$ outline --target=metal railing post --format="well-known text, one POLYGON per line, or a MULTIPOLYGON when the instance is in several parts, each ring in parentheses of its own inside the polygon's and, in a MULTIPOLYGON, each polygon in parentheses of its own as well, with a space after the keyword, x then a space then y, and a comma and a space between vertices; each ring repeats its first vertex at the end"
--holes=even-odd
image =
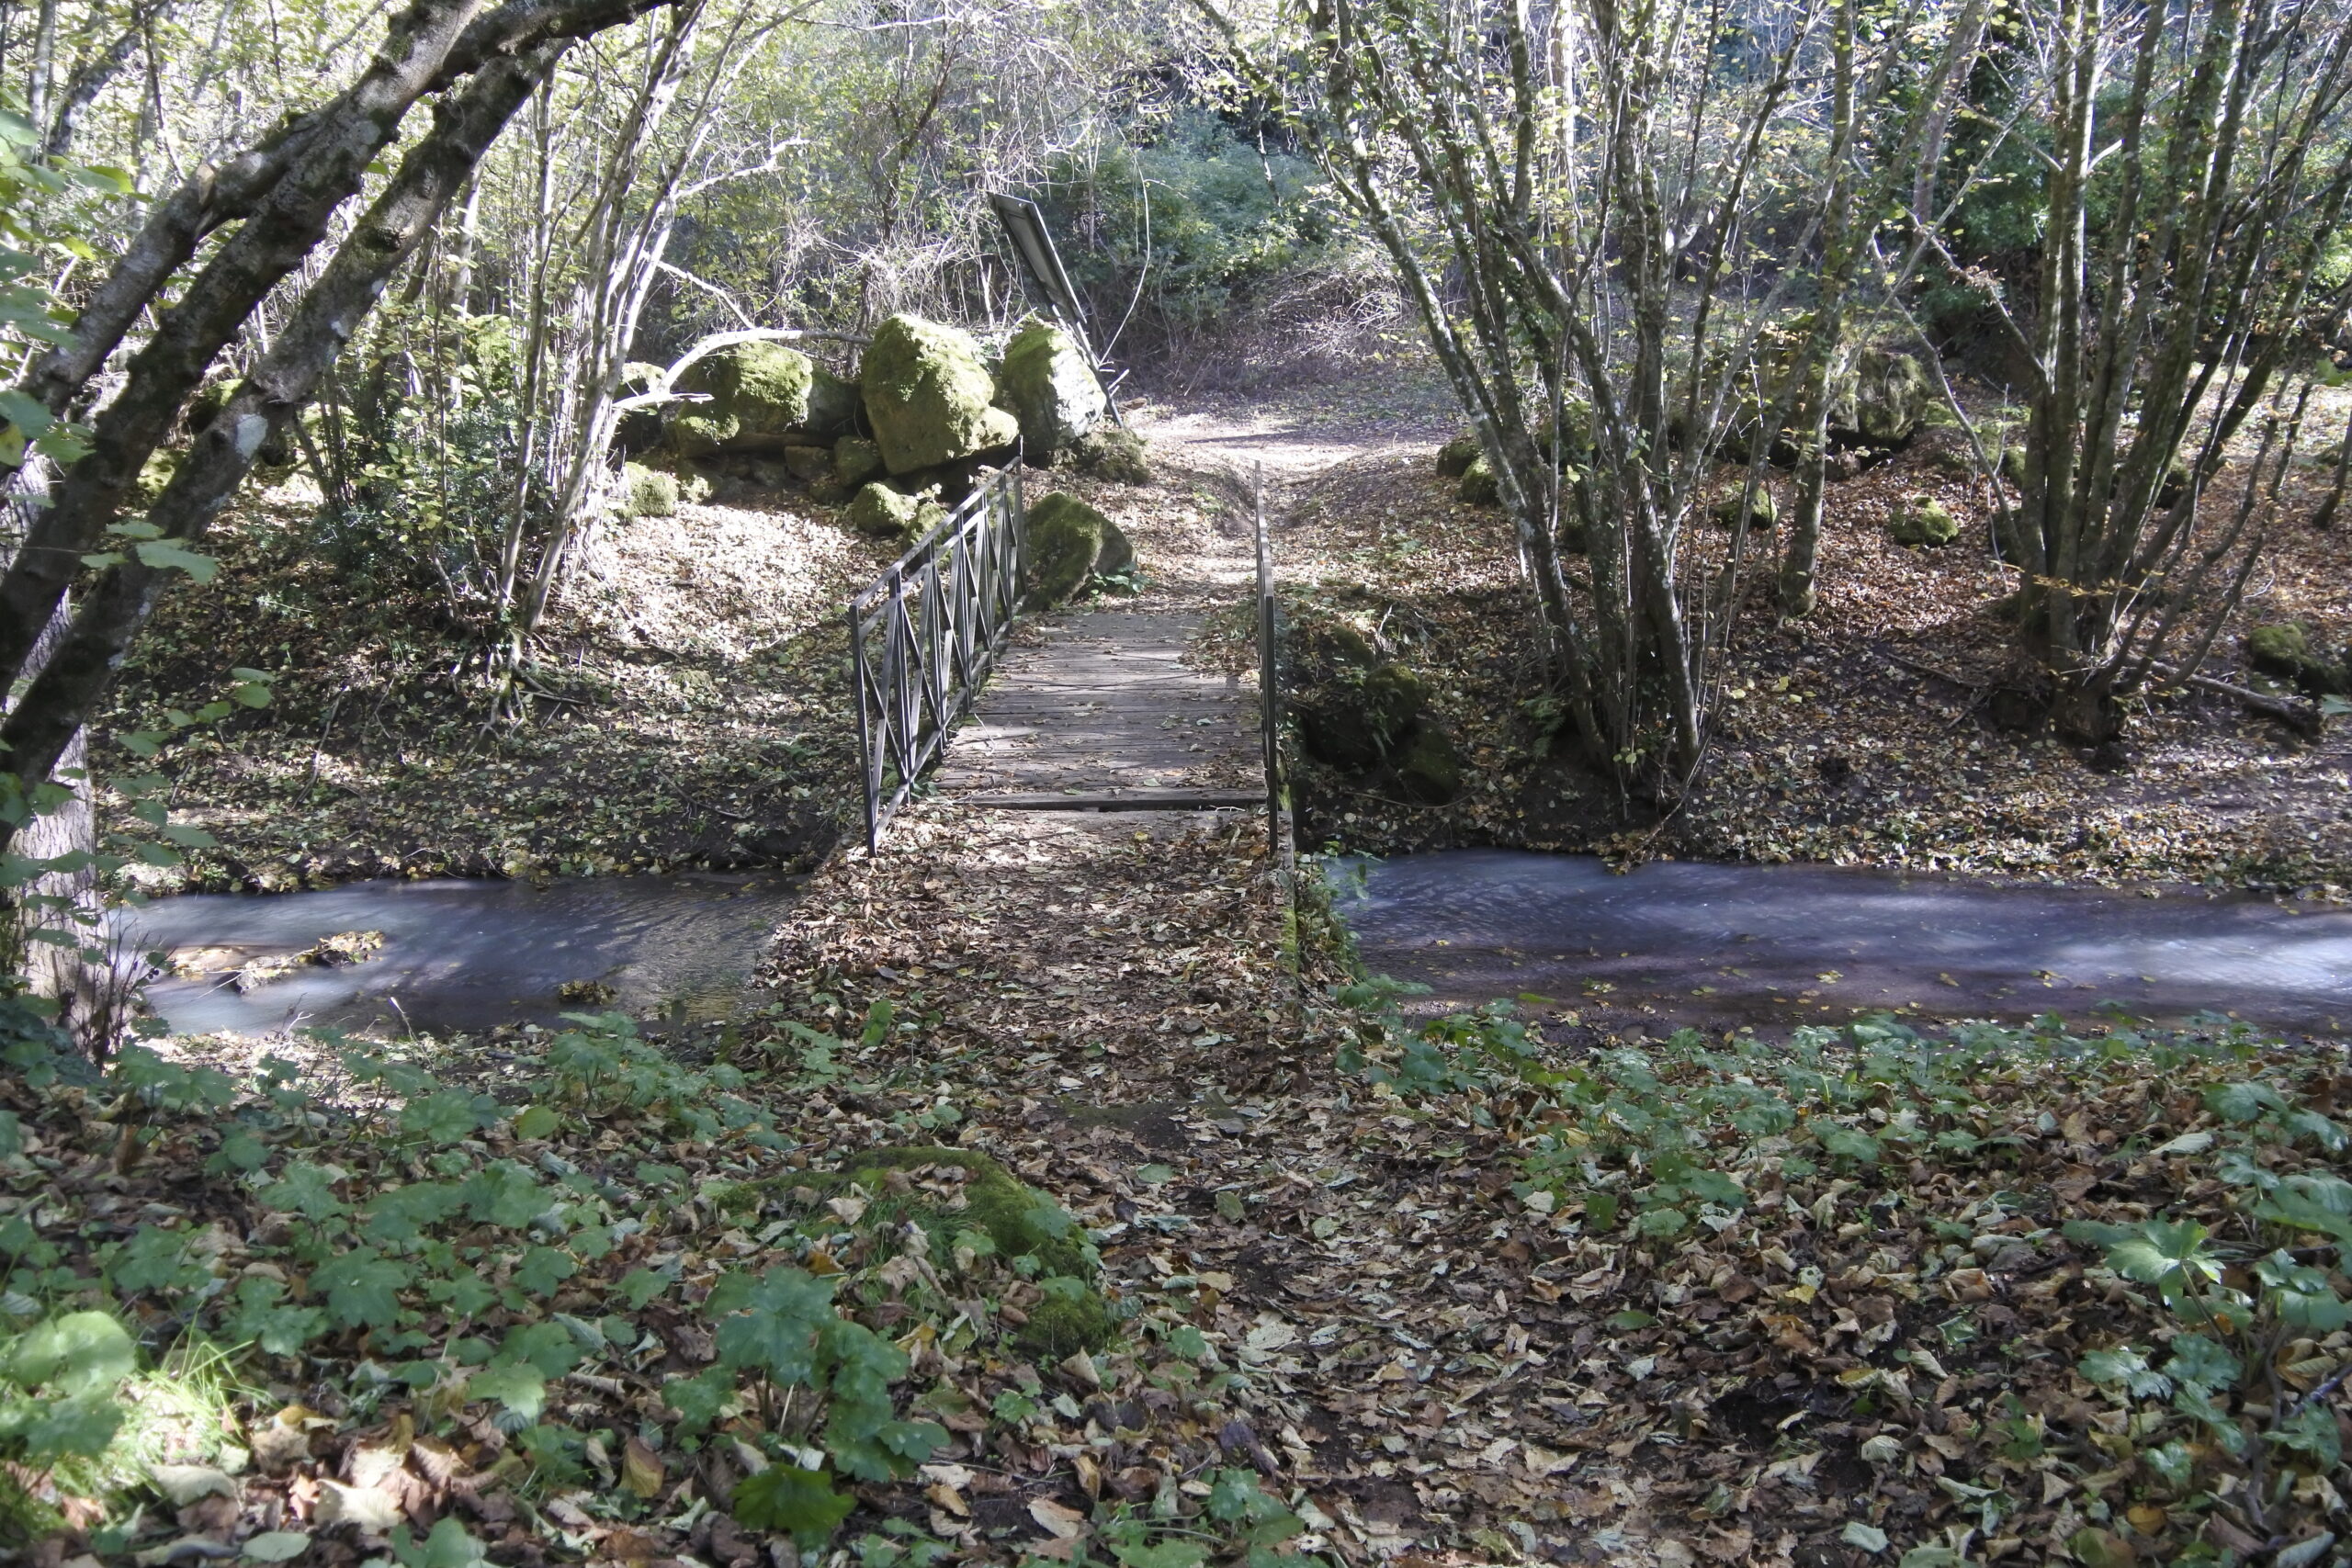
POLYGON ((1266 784, 1270 856, 1280 858, 1282 834, 1282 795, 1280 764, 1277 655, 1277 618, 1271 553, 1262 497, 1262 462, 1253 471, 1252 492, 1258 595, 1257 627, 1260 658, 1261 757, 1266 784))

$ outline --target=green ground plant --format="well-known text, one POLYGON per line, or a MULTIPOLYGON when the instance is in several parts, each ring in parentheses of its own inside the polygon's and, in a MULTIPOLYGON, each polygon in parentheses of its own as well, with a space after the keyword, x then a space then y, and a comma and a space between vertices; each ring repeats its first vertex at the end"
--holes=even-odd
MULTIPOLYGON (((2177 1563, 2243 1562, 2257 1549, 2317 1562, 2335 1539, 2328 1521, 2345 1455, 2340 1393, 2352 1371, 2352 1186, 2336 1170, 2352 1135, 2323 1109, 2333 1054, 2268 1040, 2227 1021, 2177 1032, 2132 1026, 2077 1034, 2051 1016, 2026 1026, 1967 1025, 1934 1038, 1888 1017, 1795 1031, 1786 1043, 1681 1029, 1665 1039, 1570 1054, 1547 1045, 1507 1002, 1410 1027, 1396 1007, 1402 987, 1374 979, 1341 995, 1363 1013, 1351 1061, 1384 1094, 1423 1113, 1461 1112, 1510 1142, 1513 1197, 1561 1231, 1589 1239, 1654 1284, 1608 1321, 1633 1354, 1668 1333, 1731 1343, 1678 1313, 1700 1291, 1757 1303, 1755 1322, 1840 1389, 1855 1416, 1916 1411, 1924 1394, 1903 1380, 1924 1368, 1949 1402, 1972 1368, 2001 1365, 1974 1419, 1942 1427, 1984 1452, 1947 1473, 1973 1529, 1992 1540, 2032 1500, 2021 1482, 2038 1470, 2083 1478, 2087 1501, 2060 1532, 2079 1562, 2117 1563, 2160 1547, 2177 1563), (1984 1345, 1970 1303, 2002 1300, 1995 1275, 2052 1273, 2101 1307, 2079 1331, 2061 1322, 2049 1349, 1984 1345), (1890 1319, 1869 1356, 1814 1359, 1817 1321, 1797 1314, 1886 1289, 1938 1328, 1907 1336, 1890 1319), (2088 1201, 2107 1181, 2130 1197, 2088 1201)), ((1905 1450, 1891 1438, 1864 1461, 1898 1465, 1905 1450)), ((2011 1303, 2070 1299, 2009 1291, 2011 1303)))

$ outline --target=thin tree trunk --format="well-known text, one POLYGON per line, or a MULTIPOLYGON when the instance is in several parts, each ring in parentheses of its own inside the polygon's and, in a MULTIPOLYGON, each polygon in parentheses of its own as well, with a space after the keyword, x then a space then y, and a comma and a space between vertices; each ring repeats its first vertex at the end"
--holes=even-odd
MULTIPOLYGON (((165 540, 183 545, 198 542, 268 436, 298 413, 393 273, 413 254, 496 135, 569 45, 560 39, 493 62, 435 109, 434 128, 404 158, 385 191, 301 299, 274 344, 200 436, 146 517, 165 540)), ((0 728, 0 743, 20 779, 45 779, 100 700, 165 581, 167 570, 133 557, 108 569, 78 609, 64 637, 0 728)), ((0 852, 13 830, 0 823, 0 852)))

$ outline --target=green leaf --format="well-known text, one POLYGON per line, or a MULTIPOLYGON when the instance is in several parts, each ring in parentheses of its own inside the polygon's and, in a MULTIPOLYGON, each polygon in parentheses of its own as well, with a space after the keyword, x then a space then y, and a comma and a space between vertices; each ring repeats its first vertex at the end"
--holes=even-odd
POLYGON ((1656 1238, 1668 1238, 1679 1235, 1690 1227, 1690 1218, 1679 1208, 1667 1207, 1645 1211, 1635 1219, 1634 1229, 1639 1235, 1656 1238))
POLYGON ((368 1206, 362 1232, 370 1239, 387 1244, 402 1244, 419 1239, 425 1228, 443 1221, 457 1211, 463 1201, 459 1189, 448 1183, 425 1181, 407 1184, 379 1195, 368 1206))
POLYGON ((277 1281, 265 1277, 248 1277, 240 1280, 230 1310, 221 1324, 231 1340, 256 1345, 266 1353, 274 1356, 294 1356, 326 1328, 326 1314, 322 1309, 281 1304, 286 1287, 277 1281))
POLYGON ((514 1361, 487 1368, 474 1373, 467 1382, 467 1398, 478 1401, 494 1401, 524 1420, 536 1420, 545 1408, 547 1379, 538 1369, 525 1361, 514 1361))
POLYGON ((28 1391, 51 1385, 66 1396, 108 1393, 136 1369, 136 1350, 130 1336, 112 1314, 96 1310, 74 1313, 40 1324, 22 1336, 7 1356, 7 1377, 28 1391))
POLYGON ((514 1229, 526 1227, 551 1206, 551 1198, 526 1168, 512 1161, 503 1160, 489 1163, 467 1180, 461 1190, 469 1216, 476 1221, 514 1229))
POLYGON ((134 551, 143 565, 154 570, 177 570, 185 572, 198 584, 209 583, 218 571, 219 564, 214 558, 196 553, 168 540, 141 541, 134 546, 134 551))
POLYGON ((561 1119, 554 1111, 544 1105, 533 1105, 526 1108, 515 1116, 514 1122, 514 1134, 518 1139, 530 1140, 545 1138, 561 1127, 561 1119))
POLYGON ((578 1272, 578 1265, 564 1250, 545 1246, 535 1246, 529 1249, 513 1274, 514 1282, 527 1292, 542 1297, 551 1295, 564 1281, 578 1272))
POLYGON ((119 1291, 126 1294, 175 1292, 190 1289, 206 1280, 206 1270, 185 1261, 187 1235, 142 1224, 119 1247, 107 1264, 107 1274, 119 1291))
POLYGON ((585 1354, 576 1337, 560 1324, 542 1322, 516 1326, 507 1332, 493 1360, 494 1364, 528 1363, 550 1379, 563 1375, 580 1363, 585 1354))
POLYGON ((341 1326, 391 1327, 399 1318, 398 1292, 413 1281, 413 1270, 404 1264, 383 1258, 368 1247, 358 1247, 329 1260, 314 1270, 311 1281, 312 1289, 323 1292, 332 1319, 341 1326))
POLYGON ((2287 1103, 2271 1086, 2258 1082, 2248 1081, 2219 1086, 2208 1090, 2203 1098, 2206 1108, 2229 1122, 2241 1123, 2256 1120, 2266 1112, 2283 1112, 2289 1109, 2287 1103))
POLYGON ((244 1561, 264 1563, 276 1563, 290 1561, 308 1550, 313 1539, 310 1534, 299 1531, 275 1530, 254 1535, 243 1542, 242 1551, 244 1561))
POLYGON ((344 1213, 345 1206, 332 1192, 332 1179, 322 1168, 306 1163, 288 1167, 277 1181, 258 1190, 255 1197, 273 1210, 294 1213, 314 1220, 322 1220, 344 1213))
POLYGON ((2108 1350, 2089 1353, 2082 1359, 2077 1368, 2085 1378, 2098 1385, 2122 1388, 2134 1396, 2160 1398, 2172 1393, 2172 1381, 2150 1369, 2143 1353, 2136 1347, 2125 1346, 2108 1350))
POLYGON ((2343 1459, 2339 1428, 2335 1412, 2322 1404, 2301 1408, 2295 1416, 2263 1436, 2273 1446, 2308 1457, 2322 1473, 2335 1471, 2343 1459))
POLYGON ((36 1401, 0 1412, 0 1437, 15 1436, 24 1460, 43 1467, 67 1458, 96 1458, 107 1451, 128 1412, 107 1393, 95 1392, 60 1400, 36 1401))
POLYGON ((668 1276, 643 1268, 633 1270, 620 1280, 617 1288, 631 1312, 641 1310, 647 1303, 665 1292, 673 1282, 668 1276))
POLYGON ((1843 1543, 1855 1546, 1869 1553, 1875 1554, 1884 1551, 1889 1544, 1889 1539, 1883 1530, 1860 1521, 1849 1521, 1844 1528, 1839 1539, 1843 1543))
POLYGON ((1188 1540, 1170 1539, 1149 1544, 1114 1543, 1111 1551, 1124 1568, 1201 1568, 1206 1560, 1206 1552, 1200 1544, 1188 1540))
POLYGON ((1823 1122, 1815 1123, 1813 1129, 1815 1139, 1826 1152, 1838 1157, 1852 1159, 1861 1163, 1874 1163, 1880 1158, 1881 1145, 1877 1139, 1856 1129, 1834 1122, 1823 1122))
POLYGON ((690 1433, 705 1430, 720 1419, 736 1393, 734 1376, 727 1368, 713 1366, 689 1378, 669 1380, 662 1385, 662 1402, 678 1414, 683 1429, 690 1433))
POLYGON ((750 1291, 747 1313, 724 1319, 715 1335, 721 1365, 759 1370, 783 1386, 808 1384, 815 1373, 818 1330, 841 1323, 832 1311, 832 1286, 796 1268, 780 1267, 768 1270, 750 1291))
POLYGON ((2242 1368, 2235 1355, 2202 1334, 2180 1334, 2172 1340, 2165 1372, 2179 1384, 2210 1392, 2236 1385, 2242 1368))
POLYGON ((470 1136, 501 1118, 500 1107, 492 1096, 458 1089, 445 1089, 409 1102, 400 1112, 399 1122, 401 1132, 422 1136, 437 1145, 447 1145, 470 1136))
POLYGON ((855 1499, 835 1491, 822 1472, 783 1465, 775 1465, 738 1483, 731 1507, 736 1520, 751 1529, 789 1532, 804 1554, 819 1549, 854 1507, 855 1499))

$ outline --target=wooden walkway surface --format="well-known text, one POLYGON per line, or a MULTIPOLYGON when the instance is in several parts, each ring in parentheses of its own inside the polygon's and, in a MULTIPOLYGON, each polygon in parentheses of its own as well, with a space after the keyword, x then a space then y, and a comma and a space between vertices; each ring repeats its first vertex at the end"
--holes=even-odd
POLYGON ((953 736, 934 778, 940 794, 978 806, 1037 809, 1139 809, 1251 806, 1266 798, 1256 734, 1255 682, 1190 669, 1182 658, 1200 622, 1196 615, 1139 611, 1067 612, 1035 623, 1043 642, 1009 649, 978 701, 976 714, 953 736))

